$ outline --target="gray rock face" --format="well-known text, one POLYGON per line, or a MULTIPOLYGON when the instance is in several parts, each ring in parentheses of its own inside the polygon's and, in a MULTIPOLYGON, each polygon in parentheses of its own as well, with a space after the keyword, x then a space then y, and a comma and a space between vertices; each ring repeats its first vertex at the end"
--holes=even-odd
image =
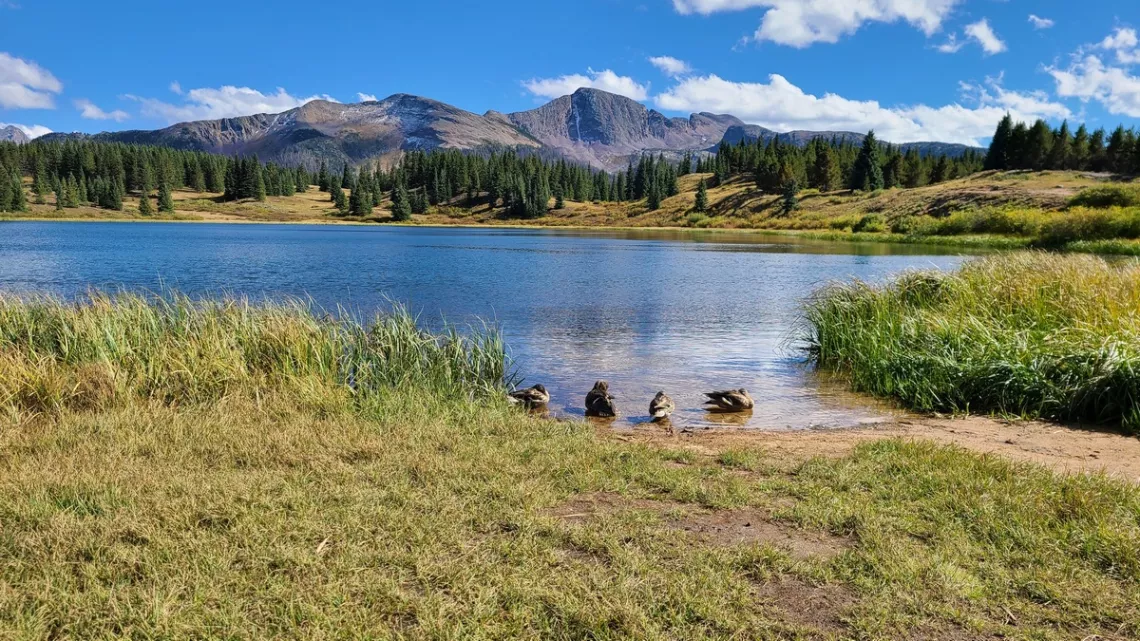
POLYGON ((705 149, 718 143, 730 127, 745 124, 732 116, 697 113, 688 118, 669 118, 631 99, 594 89, 580 89, 570 96, 564 96, 536 109, 507 115, 510 122, 560 156, 611 170, 624 167, 630 157, 648 152, 679 152, 705 149))
POLYGON ((22 144, 27 142, 31 139, 20 129, 12 125, 0 128, 0 141, 7 142, 13 142, 18 144, 22 144))

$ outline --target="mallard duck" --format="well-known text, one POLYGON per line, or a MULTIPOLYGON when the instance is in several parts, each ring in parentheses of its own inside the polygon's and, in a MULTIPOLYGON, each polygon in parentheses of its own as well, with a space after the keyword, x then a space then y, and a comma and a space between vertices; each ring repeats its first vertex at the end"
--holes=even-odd
POLYGON ((667 419, 675 410, 675 405, 671 398, 666 395, 663 391, 659 391, 649 405, 649 414, 655 421, 667 419))
POLYGON ((742 388, 741 389, 709 392, 705 394, 709 399, 705 402, 706 409, 724 411, 735 412, 752 409, 755 403, 746 390, 742 388))
POLYGON ((529 388, 519 389, 509 392, 508 397, 511 403, 521 404, 527 407, 534 407, 547 404, 550 400, 550 394, 542 384, 537 384, 529 388))
POLYGON ((614 417, 617 413, 614 398, 608 391, 608 383, 605 381, 597 381, 591 391, 587 393, 585 400, 586 415, 594 417, 614 417))

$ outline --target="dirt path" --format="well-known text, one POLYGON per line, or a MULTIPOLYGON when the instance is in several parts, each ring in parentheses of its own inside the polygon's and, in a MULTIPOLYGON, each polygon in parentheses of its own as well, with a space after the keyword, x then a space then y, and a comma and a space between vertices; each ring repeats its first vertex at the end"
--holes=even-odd
POLYGON ((730 447, 759 446, 776 455, 802 461, 814 456, 843 456, 860 443, 885 438, 901 438, 926 440, 955 445, 979 452, 1000 455, 1012 460, 1038 463, 1066 473, 1102 471, 1111 476, 1140 484, 1140 439, 1110 432, 1076 428, 1051 423, 1024 421, 1004 421, 982 417, 951 419, 907 417, 862 428, 842 430, 811 430, 788 432, 729 430, 708 430, 669 434, 659 429, 643 428, 617 436, 622 439, 688 448, 707 454, 715 454, 730 447))

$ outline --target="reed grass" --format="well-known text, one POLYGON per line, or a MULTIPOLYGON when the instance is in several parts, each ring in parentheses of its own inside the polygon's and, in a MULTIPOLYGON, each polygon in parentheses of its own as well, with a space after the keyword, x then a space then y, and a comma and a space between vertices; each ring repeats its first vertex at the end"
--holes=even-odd
POLYGON ((1121 425, 1131 431, 1140 427, 1140 263, 1130 261, 1110 263, 1098 257, 1027 252, 977 259, 955 273, 923 272, 908 273, 881 287, 860 282, 830 286, 807 303, 803 341, 808 355, 818 366, 843 373, 857 390, 895 399, 918 411, 995 413, 1071 421, 1121 425))
POLYGON ((404 387, 467 398, 487 397, 503 390, 510 381, 503 342, 495 329, 484 327, 464 334, 451 327, 439 336, 420 329, 409 312, 398 304, 366 325, 320 313, 301 301, 255 304, 243 299, 198 302, 177 294, 158 296, 95 293, 72 304, 51 298, 0 297, 0 407, 7 411, 52 412, 64 409, 101 408, 137 400, 157 401, 170 406, 215 403, 233 395, 253 397, 281 389, 316 399, 337 397, 363 404, 377 394, 404 387))

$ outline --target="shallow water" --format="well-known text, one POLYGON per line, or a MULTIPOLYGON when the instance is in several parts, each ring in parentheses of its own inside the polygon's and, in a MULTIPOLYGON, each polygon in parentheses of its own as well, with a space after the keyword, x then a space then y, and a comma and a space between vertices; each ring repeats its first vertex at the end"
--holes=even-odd
POLYGON ((964 258, 935 248, 879 244, 826 243, 749 233, 622 231, 582 231, 295 225, 0 222, 0 290, 15 292, 46 291, 70 297, 92 288, 175 289, 194 296, 228 293, 262 297, 305 296, 328 309, 344 308, 363 314, 388 307, 390 299, 407 303, 427 326, 488 321, 499 324, 526 385, 541 381, 552 391, 552 413, 581 417, 583 396, 597 378, 609 380, 625 425, 645 420, 649 401, 658 389, 667 391, 678 405, 674 426, 738 425, 771 429, 849 426, 883 417, 885 409, 817 379, 788 342, 793 335, 802 300, 825 282, 852 277, 876 281, 910 268, 954 268, 964 258), (702 391, 732 387, 749 389, 758 405, 750 417, 709 415, 700 409, 702 391))

